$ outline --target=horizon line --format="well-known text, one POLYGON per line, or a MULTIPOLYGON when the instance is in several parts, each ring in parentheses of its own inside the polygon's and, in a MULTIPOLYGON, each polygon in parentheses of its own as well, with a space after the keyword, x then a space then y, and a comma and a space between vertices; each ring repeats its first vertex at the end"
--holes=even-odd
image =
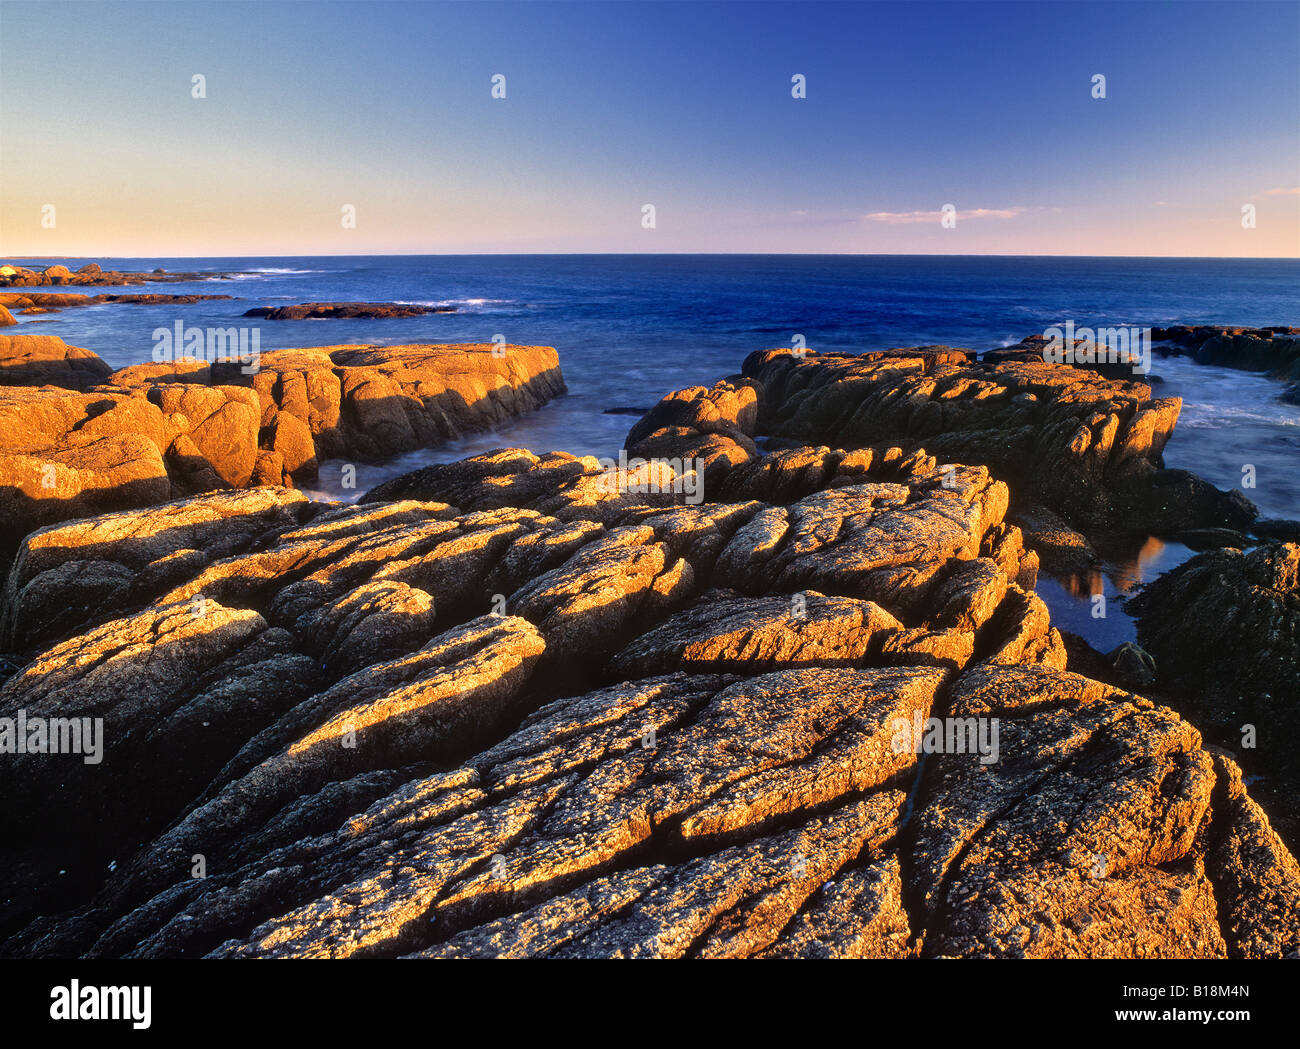
POLYGON ((1209 261, 1300 261, 1300 255, 1250 256, 1202 256, 1129 254, 1107 255, 1081 255, 1058 253, 979 253, 816 252, 706 251, 632 252, 607 251, 558 252, 464 251, 460 252, 366 252, 307 254, 280 252, 225 255, 176 255, 161 253, 140 255, 82 254, 0 254, 10 265, 22 260, 43 261, 56 260, 137 259, 350 258, 501 257, 706 257, 710 256, 816 258, 997 258, 1018 259, 1039 258, 1111 260, 1118 259, 1209 261))

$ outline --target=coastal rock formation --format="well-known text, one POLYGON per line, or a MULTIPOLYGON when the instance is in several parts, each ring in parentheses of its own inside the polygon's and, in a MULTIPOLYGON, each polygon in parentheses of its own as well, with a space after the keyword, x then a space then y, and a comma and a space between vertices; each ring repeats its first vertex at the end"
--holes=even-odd
POLYGON ((1190 355, 1199 363, 1257 371, 1269 372, 1274 377, 1294 382, 1300 378, 1300 328, 1281 326, 1257 328, 1217 326, 1176 326, 1152 329, 1152 341, 1159 343, 1161 352, 1190 355))
POLYGON ((160 268, 147 273, 106 271, 93 261, 82 266, 74 272, 62 264, 53 265, 41 270, 12 265, 0 265, 0 287, 82 285, 117 286, 148 283, 193 282, 217 279, 229 279, 247 274, 204 272, 186 272, 168 273, 160 268))
POLYGON ((54 336, 8 335, 0 337, 0 386, 27 386, 36 387, 49 385, 82 391, 105 382, 113 370, 93 352, 65 344, 62 339, 54 336))
POLYGON ((0 422, 7 437, 0 455, 0 557, 7 557, 26 533, 53 522, 162 501, 218 488, 287 483, 314 476, 322 459, 376 460, 492 427, 565 392, 556 352, 552 348, 490 345, 349 346, 267 352, 251 364, 188 359, 130 366, 113 373, 98 356, 49 336, 0 336, 0 422))
POLYGON ((1268 803, 1280 830, 1292 844, 1300 841, 1300 762, 1293 744, 1300 730, 1297 684, 1300 680, 1300 544, 1271 542, 1250 550, 1224 549, 1203 553, 1146 585, 1124 608, 1137 620, 1139 642, 1154 658, 1157 670, 1156 688, 1201 724, 1212 740, 1231 750, 1244 768, 1263 779, 1257 788, 1268 803))
POLYGON ((720 482, 735 467, 755 459, 759 454, 753 440, 757 418, 758 397, 754 385, 736 377, 740 381, 724 380, 710 388, 696 387, 670 393, 633 426, 625 442, 630 456, 696 462, 706 484, 720 482))
MULTIPOLYGON (((247 385, 256 392, 262 409, 261 427, 278 435, 282 417, 289 416, 311 433, 316 459, 345 458, 376 460, 497 426, 515 416, 533 410, 566 391, 555 350, 549 347, 484 344, 422 344, 395 346, 349 345, 262 353, 255 375, 233 364, 214 364, 213 380, 247 385)), ((311 476, 312 471, 285 463, 285 473, 311 476)), ((286 442, 302 436, 303 430, 285 419, 292 431, 286 442)))
POLYGON ((27 292, 23 293, 0 293, 0 308, 18 309, 24 314, 56 312, 64 308, 89 306, 110 303, 156 305, 191 304, 202 301, 232 299, 231 295, 221 295, 144 293, 87 295, 76 293, 27 292))
POLYGON ((284 488, 222 493, 46 529, 26 540, 4 592, 3 637, 20 667, 0 689, 0 717, 104 715, 103 763, 35 753, 0 767, 6 797, 60 796, 53 805, 6 806, 5 829, 17 857, 0 920, 5 956, 428 957, 1281 956, 1300 952, 1300 870, 1227 760, 1209 755, 1193 727, 1146 699, 1067 671, 1064 645, 1032 587, 1037 561, 1005 518, 1008 490, 987 471, 892 447, 845 450, 789 448, 736 465, 699 503, 669 485, 643 491, 595 460, 511 449, 418 471, 353 504, 315 504, 284 488))
POLYGON ((745 359, 744 374, 759 386, 758 433, 799 442, 814 440, 851 448, 891 439, 956 461, 984 463, 1009 484, 1016 505, 1040 504, 1081 526, 1167 534, 1195 527, 1245 527, 1258 514, 1238 492, 1224 493, 1186 471, 1162 469, 1161 453, 1177 420, 1182 403, 1176 398, 1154 399, 1144 383, 1106 379, 1094 371, 1040 362, 974 363, 969 352, 936 346, 845 355, 775 350, 756 352, 745 359))
POLYGON ((273 320, 320 319, 373 319, 411 317, 434 313, 454 313, 457 308, 450 306, 429 306, 405 303, 359 302, 322 303, 317 302, 288 306, 252 308, 244 313, 244 317, 258 317, 273 320))
MULTIPOLYGON (((0 454, 0 550, 7 557, 22 536, 46 524, 102 512, 165 501, 181 495, 219 487, 242 487, 250 482, 257 453, 259 411, 255 394, 240 387, 161 384, 134 389, 105 385, 88 386, 85 393, 52 386, 0 386, 0 427, 7 436, 0 454)), ((8 360, 16 360, 18 369, 45 367, 66 380, 86 385, 93 379, 99 359, 82 357, 52 338, 35 350, 22 344, 37 342, 41 337, 10 339, 8 360)))

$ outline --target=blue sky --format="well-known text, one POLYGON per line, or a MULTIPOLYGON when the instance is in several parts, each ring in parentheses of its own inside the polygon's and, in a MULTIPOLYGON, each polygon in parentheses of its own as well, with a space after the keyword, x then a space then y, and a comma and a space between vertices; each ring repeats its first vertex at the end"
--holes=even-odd
POLYGON ((1294 256, 1300 254, 1300 5, 1293 3, 599 3, 460 4, 308 3, 30 4, 9 0, 0 5, 0 250, 7 254, 215 254, 485 251, 781 251, 1294 256), (791 75, 807 76, 807 98, 791 98, 791 75), (944 203, 957 208, 955 230, 937 221, 944 203), (490 97, 494 73, 506 76, 506 99, 490 97), (1107 98, 1092 98, 1093 74, 1105 74, 1107 98), (206 99, 191 97, 193 74, 206 77, 206 99), (43 205, 56 205, 56 228, 40 225, 43 205), (341 226, 342 205, 356 207, 356 228, 341 226), (643 204, 655 205, 655 229, 642 228, 643 204), (1256 228, 1242 229, 1241 208, 1256 208, 1256 228))

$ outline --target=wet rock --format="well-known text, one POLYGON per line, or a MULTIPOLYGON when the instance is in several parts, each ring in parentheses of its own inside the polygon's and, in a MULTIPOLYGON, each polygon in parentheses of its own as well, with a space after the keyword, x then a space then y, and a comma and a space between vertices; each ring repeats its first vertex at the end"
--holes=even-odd
POLYGON ((1284 520, 1257 520, 1251 527, 1252 533, 1261 538, 1293 543, 1300 543, 1300 521, 1284 520))
POLYGON ((1300 675, 1300 545, 1270 542, 1245 552, 1229 548, 1203 553, 1146 585, 1124 608, 1137 620, 1139 642, 1156 660, 1160 693, 1190 714, 1214 742, 1240 751, 1240 760, 1247 771, 1264 778, 1257 789, 1265 789, 1276 798, 1272 814, 1282 835, 1294 843, 1299 831, 1293 801, 1300 800, 1300 765, 1293 744, 1300 722, 1295 701, 1300 675))
POLYGON ((1252 540, 1242 532, 1226 528, 1211 528, 1187 530, 1176 533, 1173 538, 1193 550, 1201 551, 1226 547, 1244 548, 1252 545, 1252 540))
POLYGON ((1293 330, 1285 334, 1269 332, 1230 331, 1207 338, 1194 352, 1194 359, 1199 363, 1256 371, 1268 372, 1275 377, 1293 381, 1300 378, 1300 334, 1293 330))
POLYGON ((1131 642, 1124 642, 1108 655, 1117 677, 1132 688, 1148 688, 1154 684, 1157 678, 1157 672, 1155 662, 1150 655, 1137 645, 1131 642))

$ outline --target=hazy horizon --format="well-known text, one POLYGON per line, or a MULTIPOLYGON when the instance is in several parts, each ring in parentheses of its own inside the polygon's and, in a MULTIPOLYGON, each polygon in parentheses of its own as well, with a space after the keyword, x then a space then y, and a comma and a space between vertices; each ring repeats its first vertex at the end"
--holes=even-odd
POLYGON ((232 260, 251 258, 378 258, 424 257, 444 258, 473 256, 496 257, 564 257, 609 256, 632 257, 719 256, 913 258, 987 258, 1122 259, 1176 261, 1300 261, 1299 256, 1277 256, 1087 255, 1050 253, 950 252, 837 252, 688 251, 662 252, 578 251, 560 252, 457 251, 452 252, 416 251, 412 252, 342 252, 320 253, 285 252, 200 255, 165 253, 138 255, 116 255, 97 253, 81 255, 61 254, 44 255, 28 254, 3 255, 3 261, 18 262, 25 260, 131 260, 135 259, 232 260))

